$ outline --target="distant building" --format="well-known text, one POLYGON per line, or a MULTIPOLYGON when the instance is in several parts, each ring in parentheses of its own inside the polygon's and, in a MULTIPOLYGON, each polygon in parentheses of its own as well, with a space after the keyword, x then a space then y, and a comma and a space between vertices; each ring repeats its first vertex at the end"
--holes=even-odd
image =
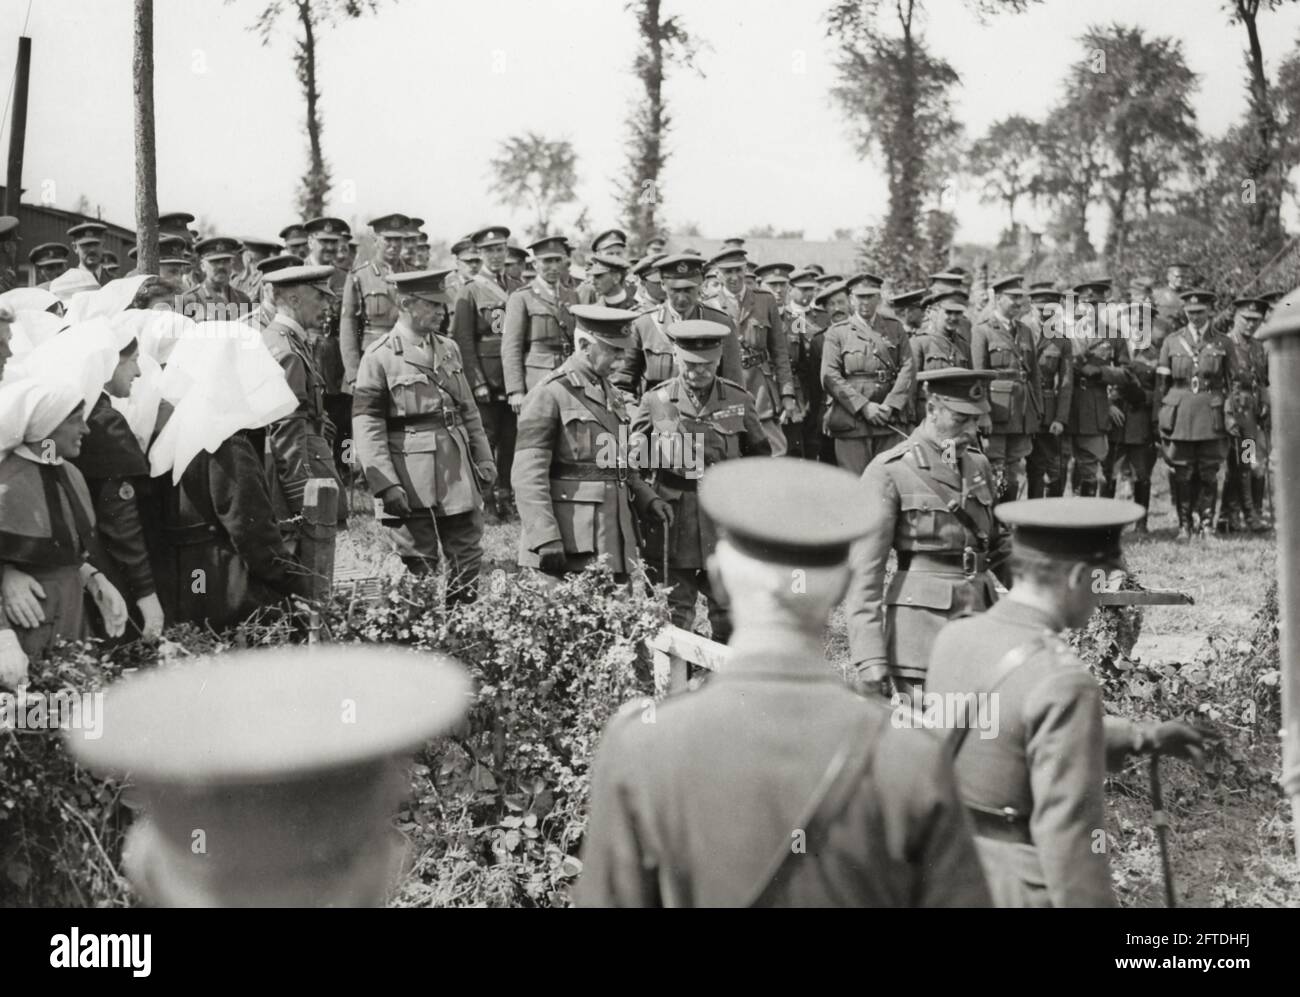
MULTIPOLYGON (((126 274, 133 266, 126 253, 135 246, 136 238, 134 231, 100 218, 49 206, 20 203, 14 216, 20 220, 18 235, 20 243, 16 259, 20 285, 35 284, 33 269, 28 262, 28 253, 37 246, 49 242, 63 243, 72 249, 67 233, 69 228, 86 221, 96 221, 108 227, 103 239, 103 250, 117 255, 119 262, 119 274, 126 274)), ((0 185, 0 199, 6 189, 0 185)), ((75 264, 75 253, 71 258, 75 264)))

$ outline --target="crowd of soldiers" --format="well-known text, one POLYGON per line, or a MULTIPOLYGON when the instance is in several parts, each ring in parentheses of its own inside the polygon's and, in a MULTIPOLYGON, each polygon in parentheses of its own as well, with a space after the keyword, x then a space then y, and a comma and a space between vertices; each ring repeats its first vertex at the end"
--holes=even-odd
MULTIPOLYGON (((1040 636, 1079 624, 1095 606, 1094 574, 1120 568, 1119 533, 1129 524, 1145 532, 1157 456, 1168 463, 1180 537, 1262 529, 1268 455, 1267 365, 1253 335, 1274 301, 1254 296, 1232 301, 1230 332, 1216 328, 1213 297, 1177 262, 1160 288, 1090 279, 1068 289, 1007 274, 971 294, 972 275, 955 266, 916 290, 890 290, 882 277, 751 261, 740 238, 710 258, 654 240, 632 259, 626 233, 611 228, 582 248, 555 234, 516 247, 506 226, 487 226, 453 244, 454 268, 433 269, 422 220, 395 212, 370 221, 374 258, 359 261, 349 224, 328 216, 284 227, 278 241, 195 236, 187 212, 160 217, 160 273, 117 276, 101 252, 103 226, 89 221, 29 253, 37 283, 0 297, 0 556, 0 678, 11 682, 61 638, 155 636, 174 621, 226 626, 269 604, 303 599, 311 582, 299 558, 308 481, 365 482, 408 570, 446 570, 449 602, 475 599, 486 517, 519 520, 519 566, 560 577, 602 558, 625 580, 644 559, 651 579, 668 587, 673 623, 692 630, 702 594, 712 637, 756 661, 754 695, 773 676, 810 678, 778 708, 844 720, 818 726, 818 742, 777 779, 782 799, 819 785, 876 835, 845 845, 835 819, 819 829, 824 850, 854 867, 832 888, 828 869, 762 875, 762 822, 741 867, 681 883, 691 842, 736 832, 726 810, 746 780, 713 779, 715 822, 669 798, 655 820, 619 808, 650 805, 683 771, 696 739, 742 745, 754 699, 728 685, 675 710, 654 735, 611 727, 596 797, 587 892, 592 902, 987 902, 969 825, 998 903, 1113 902, 1104 856, 1084 856, 1099 819, 1103 766, 1133 751, 1197 752, 1202 736, 1184 725, 1101 724, 1099 695, 1062 642, 1040 636), (868 701, 920 702, 930 688, 959 693, 1001 683, 1010 675, 1011 720, 1025 741, 1011 763, 974 742, 956 769, 922 741, 903 745, 908 764, 886 774, 870 759, 900 737, 868 701), (830 609, 845 601, 853 693, 802 674, 790 660, 825 662, 820 642, 830 609), (1131 479, 1133 504, 1114 500, 1121 477, 1131 479), (648 844, 636 830, 652 823, 668 836, 648 844), (807 585, 788 597, 792 567, 807 585)), ((758 756, 784 757, 775 743, 751 746, 758 756)))

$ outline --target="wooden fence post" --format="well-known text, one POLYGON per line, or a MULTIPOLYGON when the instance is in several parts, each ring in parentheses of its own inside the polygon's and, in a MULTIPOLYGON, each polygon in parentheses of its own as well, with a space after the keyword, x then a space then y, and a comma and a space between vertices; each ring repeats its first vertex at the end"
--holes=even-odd
POLYGON ((338 483, 332 478, 312 478, 307 481, 304 492, 302 541, 299 546, 299 559, 311 576, 311 587, 308 644, 320 643, 324 608, 332 596, 339 493, 338 483))

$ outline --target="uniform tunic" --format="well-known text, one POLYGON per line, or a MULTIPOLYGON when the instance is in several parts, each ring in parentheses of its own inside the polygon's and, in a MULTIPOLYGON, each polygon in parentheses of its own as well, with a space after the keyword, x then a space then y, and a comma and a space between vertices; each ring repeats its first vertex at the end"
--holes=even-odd
POLYGON ((310 596, 312 582, 305 568, 293 558, 278 529, 263 459, 244 432, 231 435, 213 453, 201 452, 188 464, 177 486, 159 482, 151 502, 152 513, 147 526, 153 570, 158 580, 158 593, 167 621, 206 624, 218 629, 237 625, 262 608, 271 606, 291 595, 310 596))
POLYGON ((796 412, 800 421, 785 425, 789 456, 818 460, 821 444, 824 391, 821 384, 820 371, 825 335, 817 329, 804 309, 789 306, 782 312, 795 387, 796 412))
POLYGON ((520 434, 512 481, 522 525, 518 561, 522 567, 540 567, 542 545, 561 540, 571 566, 577 567, 601 554, 608 555, 612 571, 626 574, 639 559, 633 504, 644 513, 656 497, 654 491, 626 461, 630 423, 621 395, 608 381, 596 375, 584 353, 575 353, 528 394, 520 414, 520 434))
POLYGON ((1017 321, 1010 321, 991 311, 971 328, 971 365, 973 369, 998 371, 1000 377, 989 383, 989 394, 993 436, 1029 436, 1037 431, 1043 410, 1042 391, 1032 334, 1028 327, 1017 321))
POLYGON ((324 408, 324 382, 317 369, 307 333, 299 324, 284 313, 279 313, 262 331, 263 342, 283 369, 288 385, 298 399, 298 408, 292 414, 270 424, 266 429, 266 448, 273 470, 272 493, 277 513, 283 521, 300 515, 307 481, 311 478, 337 478, 329 437, 333 430, 324 408))
POLYGON ((954 695, 997 691, 998 701, 998 736, 984 739, 976 728, 968 731, 954 764, 962 798, 973 810, 980 853, 995 901, 999 906, 1060 907, 1115 907, 1107 851, 1094 847, 1096 834, 1104 827, 1103 781, 1106 769, 1106 745, 1100 689, 1086 667, 1050 629, 1050 620, 1042 610, 1005 599, 983 615, 952 623, 938 635, 931 654, 927 694, 954 695), (1013 671, 1006 662, 1007 653, 1025 644, 1032 650, 1013 671), (985 811, 1013 809, 1013 820, 994 819, 985 811))
POLYGON ((568 308, 577 301, 574 291, 561 285, 556 289, 538 278, 511 294, 507 301, 501 347, 504 383, 507 395, 522 394, 530 390, 547 374, 562 364, 571 353, 575 322, 568 308))
POLYGON ((1206 330, 1195 333, 1186 326, 1166 337, 1160 349, 1158 372, 1168 377, 1169 386, 1162 399, 1158 427, 1163 438, 1177 442, 1195 442, 1224 439, 1227 435, 1224 408, 1227 390, 1240 376, 1237 353, 1230 349, 1226 336, 1206 330))
POLYGON ((665 330, 680 320, 702 320, 715 322, 727 326, 732 332, 723 339, 723 351, 718 373, 729 380, 744 383, 740 344, 734 323, 728 314, 704 304, 698 304, 684 316, 678 316, 667 302, 654 311, 638 316, 629 326, 632 342, 615 363, 609 379, 618 387, 637 398, 677 374, 674 347, 665 330))
POLYGON ((644 722, 642 704, 622 712, 609 724, 594 762, 591 813, 575 900, 583 907, 834 906, 875 907, 988 906, 989 896, 940 742, 925 731, 893 728, 888 709, 850 693, 827 665, 819 648, 788 634, 772 634, 766 653, 737 656, 700 690, 656 704, 654 723, 644 722), (811 816, 810 806, 841 748, 848 749, 830 796, 811 816), (806 831, 806 852, 794 853, 792 832, 806 831))
POLYGON ((399 312, 394 289, 387 279, 390 274, 401 271, 401 266, 394 267, 380 260, 360 264, 353 269, 345 281, 339 319, 339 341, 341 357, 344 368, 344 390, 351 390, 364 351, 391 328, 397 320, 399 312))
POLYGON ((1073 395, 1074 375, 1072 360, 1072 340, 1060 335, 1049 335, 1044 331, 1038 335, 1035 349, 1043 401, 1042 416, 1027 461, 1028 497, 1059 496, 1063 494, 1070 454, 1069 438, 1064 428, 1068 424, 1073 395), (1058 435, 1050 433, 1050 426, 1058 422, 1063 426, 1063 432, 1058 435))
POLYGON ((697 487, 705 469, 726 460, 772 453, 770 443, 758 418, 752 397, 741 385, 716 377, 706 398, 698 403, 680 378, 672 378, 644 396, 631 419, 635 446, 643 436, 652 454, 654 491, 673 507, 674 519, 670 528, 656 519, 647 525, 647 549, 653 566, 660 569, 665 528, 669 530, 668 567, 672 589, 669 598, 674 624, 685 629, 693 629, 697 592, 704 591, 708 600, 714 640, 723 642, 730 631, 722 608, 713 595, 705 567, 718 542, 715 527, 699 506, 697 487), (694 451, 694 440, 702 441, 701 452, 694 451))
MULTIPOLYGON (((88 635, 79 569, 88 558, 98 565, 104 562, 97 543, 92 502, 83 477, 75 467, 67 462, 47 463, 31 447, 22 446, 0 461, 0 571, 9 563, 35 578, 46 594, 39 600, 45 621, 35 629, 14 627, 23 651, 31 658, 41 657, 59 641, 79 641, 88 635)), ((2 618, 0 628, 11 627, 7 618, 2 618)))
POLYGON ((940 448, 922 424, 904 441, 875 458, 863 476, 863 485, 871 500, 864 512, 870 519, 870 532, 852 548, 853 577, 846 599, 850 658, 864 680, 877 681, 888 674, 914 682, 924 681, 933 639, 950 619, 987 609, 995 600, 994 572, 1006 582, 1005 563, 1010 543, 993 516, 992 470, 986 457, 969 449, 961 453, 958 467, 945 462, 940 448), (949 509, 950 501, 966 513, 986 539, 974 535, 949 509), (885 587, 885 568, 891 548, 900 554, 899 568, 885 587))
POLYGON ((228 285, 222 290, 203 282, 185 292, 181 299, 181 313, 195 321, 237 321, 253 311, 251 302, 247 294, 232 285, 228 285))
POLYGON ((857 315, 829 327, 825 335, 822 351, 821 380, 828 397, 824 426, 826 433, 835 440, 838 463, 853 473, 860 474, 885 443, 897 439, 898 434, 887 425, 875 425, 866 419, 868 401, 892 408, 891 421, 901 417, 909 408, 914 384, 914 371, 911 350, 899 351, 882 335, 857 315))

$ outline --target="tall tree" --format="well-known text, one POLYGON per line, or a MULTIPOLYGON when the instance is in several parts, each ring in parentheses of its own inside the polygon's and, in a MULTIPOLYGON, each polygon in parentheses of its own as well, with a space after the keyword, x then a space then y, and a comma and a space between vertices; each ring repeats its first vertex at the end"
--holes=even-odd
POLYGON ((628 134, 626 145, 628 160, 620 190, 624 221, 634 240, 642 247, 657 233, 658 213, 663 191, 662 173, 669 155, 666 143, 672 120, 662 91, 667 72, 672 67, 699 69, 694 64, 700 45, 685 28, 679 16, 662 16, 662 0, 627 0, 625 7, 636 19, 641 42, 633 63, 633 70, 645 90, 642 98, 630 113, 627 124, 628 134))
POLYGON ((135 180, 135 199, 137 270, 143 274, 158 274, 159 264, 154 95, 153 26, 153 0, 135 0, 133 63, 134 135, 136 169, 135 180))
MULTIPOLYGON (((838 44, 837 81, 831 94, 848 116, 861 154, 878 154, 884 163, 889 186, 889 210, 878 240, 889 252, 912 253, 920 247, 923 203, 928 190, 944 182, 928 164, 930 150, 950 143, 960 128, 952 113, 951 92, 961 80, 952 65, 928 49, 922 33, 923 0, 836 0, 826 14, 827 34, 838 44)), ((1035 0, 974 0, 969 5, 981 16, 1001 11, 1020 12, 1035 0)))
POLYGON ((514 209, 527 207, 533 215, 531 234, 534 239, 550 233, 557 207, 576 201, 576 154, 569 140, 549 140, 537 133, 529 132, 523 135, 511 136, 501 143, 498 153, 490 162, 493 179, 490 189, 502 204, 514 209))
POLYGON ((1056 243, 1067 246, 1069 256, 1077 261, 1090 261, 1097 256, 1088 231, 1088 211, 1098 193, 1103 171, 1104 148, 1099 131, 1085 110, 1067 101, 1052 111, 1040 130, 1040 150, 1044 168, 1042 189, 1055 208, 1049 232, 1056 243))
POLYGON ((1256 245, 1265 250, 1280 248, 1282 239, 1280 213, 1283 181, 1279 160, 1279 132, 1275 106, 1272 99, 1260 41, 1258 18, 1261 10, 1274 11, 1294 0, 1228 0, 1225 4, 1230 20, 1243 26, 1247 34, 1246 66, 1251 130, 1247 161, 1247 179, 1253 184, 1246 201, 1249 212, 1251 233, 1256 245))
POLYGON ((1065 104, 1093 124, 1101 139, 1102 165, 1101 188, 1110 214, 1104 253, 1113 266, 1121 263, 1135 200, 1146 191, 1153 191, 1179 169, 1179 157, 1169 155, 1172 149, 1189 156, 1201 141, 1190 99, 1197 85, 1196 75, 1186 66, 1181 42, 1165 36, 1146 37, 1141 28, 1118 25, 1091 27, 1079 38, 1086 54, 1070 67, 1065 86, 1065 104))
POLYGON ((317 36, 319 28, 333 26, 342 21, 357 18, 377 8, 379 0, 269 0, 250 29, 260 36, 264 45, 268 45, 274 28, 284 13, 291 10, 302 32, 295 41, 294 60, 296 74, 306 102, 306 128, 309 150, 308 171, 301 177, 297 196, 297 207, 301 217, 310 218, 323 214, 332 182, 329 168, 323 154, 321 137, 322 131, 317 64, 317 36))
POLYGON ((1008 230, 1013 239, 1017 227, 1015 212, 1017 204, 1026 197, 1032 200, 1038 196, 1042 182, 1041 175, 1039 123, 1020 115, 1013 115, 994 122, 983 137, 971 145, 969 153, 970 172, 984 181, 980 198, 987 203, 998 202, 1004 204, 1008 212, 1008 230))

